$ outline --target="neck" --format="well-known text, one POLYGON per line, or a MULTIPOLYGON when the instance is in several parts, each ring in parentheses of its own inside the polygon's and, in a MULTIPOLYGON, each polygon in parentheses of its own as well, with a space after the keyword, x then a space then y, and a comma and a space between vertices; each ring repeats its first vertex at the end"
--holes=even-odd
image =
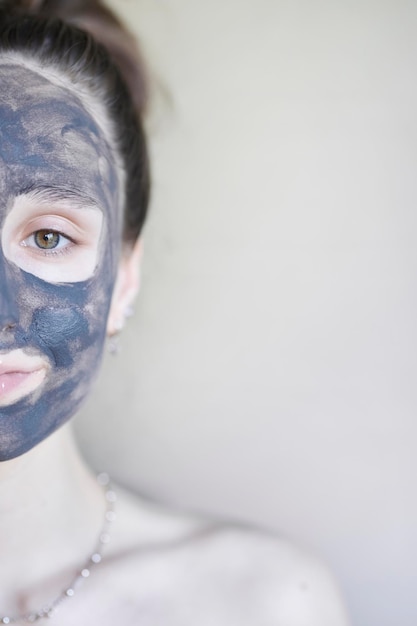
MULTIPOLYGON (((40 582, 53 580, 65 575, 84 560, 94 546, 104 515, 105 505, 102 491, 82 460, 75 445, 70 427, 65 426, 28 453, 11 461, 0 463, 0 552, 1 556, 0 581, 0 614, 25 604, 25 596, 43 594, 40 582)), ((45 602, 54 590, 47 584, 45 602)))

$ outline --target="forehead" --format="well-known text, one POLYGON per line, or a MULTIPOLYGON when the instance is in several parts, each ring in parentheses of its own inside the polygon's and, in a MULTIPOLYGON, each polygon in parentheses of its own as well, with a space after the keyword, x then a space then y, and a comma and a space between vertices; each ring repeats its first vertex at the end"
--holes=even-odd
POLYGON ((105 207, 113 205, 118 193, 118 172, 113 152, 104 132, 76 93, 67 87, 56 84, 42 75, 20 64, 0 64, 0 191, 5 195, 17 195, 38 186, 64 187, 74 192, 78 190, 105 207))

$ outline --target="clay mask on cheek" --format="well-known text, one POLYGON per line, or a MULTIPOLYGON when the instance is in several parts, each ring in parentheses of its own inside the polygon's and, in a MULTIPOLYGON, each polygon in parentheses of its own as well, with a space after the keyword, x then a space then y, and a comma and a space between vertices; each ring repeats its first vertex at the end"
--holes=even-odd
POLYGON ((0 228, 2 232, 0 255, 0 460, 8 460, 26 452, 54 431, 74 414, 87 394, 101 358, 106 332, 106 325, 120 250, 119 183, 114 157, 104 134, 76 95, 35 72, 18 65, 0 65, 0 228))

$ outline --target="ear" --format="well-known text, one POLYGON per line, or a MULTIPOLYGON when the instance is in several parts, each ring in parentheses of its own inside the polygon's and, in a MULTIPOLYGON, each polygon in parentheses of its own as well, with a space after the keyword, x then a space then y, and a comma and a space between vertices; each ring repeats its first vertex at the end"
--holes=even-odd
POLYGON ((142 242, 139 238, 132 248, 127 248, 123 252, 120 260, 107 323, 107 334, 111 336, 121 331, 125 322, 140 286, 140 269, 142 253, 142 242))

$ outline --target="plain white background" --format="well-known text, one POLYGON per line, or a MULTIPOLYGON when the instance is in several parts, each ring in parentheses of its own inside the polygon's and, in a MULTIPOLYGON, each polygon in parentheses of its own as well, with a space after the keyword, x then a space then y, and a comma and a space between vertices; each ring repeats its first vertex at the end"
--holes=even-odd
POLYGON ((154 105, 148 122, 153 163, 154 189, 151 217, 147 229, 142 291, 136 312, 122 338, 122 353, 106 362, 103 376, 77 427, 81 443, 92 463, 134 489, 178 506, 252 522, 281 532, 322 555, 336 572, 356 626, 415 626, 417 619, 416 395, 417 73, 417 4, 410 0, 159 0, 119 0, 113 3, 141 38, 152 72, 154 105))

